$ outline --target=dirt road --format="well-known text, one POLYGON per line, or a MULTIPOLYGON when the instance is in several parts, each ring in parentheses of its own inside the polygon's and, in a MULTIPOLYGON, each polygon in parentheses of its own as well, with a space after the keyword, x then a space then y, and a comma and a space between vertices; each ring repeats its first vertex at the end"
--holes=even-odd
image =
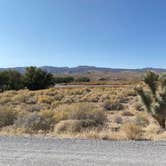
POLYGON ((29 138, 21 137, 0 137, 0 166, 134 166, 166 166, 166 142, 132 142, 122 142, 91 140, 54 139, 52 138, 37 138, 33 137, 29 138))

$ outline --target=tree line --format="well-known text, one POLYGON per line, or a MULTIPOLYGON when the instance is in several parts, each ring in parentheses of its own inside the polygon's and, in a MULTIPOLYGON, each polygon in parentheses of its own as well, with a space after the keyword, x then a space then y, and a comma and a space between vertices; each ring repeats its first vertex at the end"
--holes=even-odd
POLYGON ((0 89, 1 91, 10 90, 17 90, 26 88, 30 90, 36 90, 45 89, 56 84, 57 83, 68 83, 76 81, 77 82, 89 82, 90 80, 89 78, 85 77, 80 77, 76 79, 73 79, 75 78, 70 76, 62 77, 56 77, 52 74, 39 68, 35 67, 27 67, 25 73, 23 74, 15 70, 9 70, 1 71, 0 74, 0 89))

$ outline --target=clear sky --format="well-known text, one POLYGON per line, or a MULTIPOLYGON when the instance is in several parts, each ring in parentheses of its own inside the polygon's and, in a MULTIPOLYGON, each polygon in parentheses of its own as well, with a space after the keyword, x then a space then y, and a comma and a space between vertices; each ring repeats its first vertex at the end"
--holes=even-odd
POLYGON ((41 66, 45 65, 60 66, 69 66, 88 65, 119 68, 161 67, 166 68, 166 0, 0 0, 0 67, 26 66, 33 65, 41 66))

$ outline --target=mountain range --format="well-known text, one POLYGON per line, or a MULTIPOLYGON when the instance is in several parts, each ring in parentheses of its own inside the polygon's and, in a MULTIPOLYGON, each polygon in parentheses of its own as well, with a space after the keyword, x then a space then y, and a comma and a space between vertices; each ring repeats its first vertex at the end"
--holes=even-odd
MULTIPOLYGON (((135 69, 131 69, 115 68, 98 67, 92 66, 85 66, 69 67, 59 67, 47 66, 44 66, 40 67, 40 68, 54 74, 79 74, 91 72, 110 72, 115 73, 130 72, 139 73, 143 73, 149 70, 152 70, 156 72, 166 72, 166 69, 160 68, 149 68, 135 69)), ((24 73, 26 68, 27 67, 15 67, 13 68, 0 68, 0 71, 11 69, 12 70, 16 70, 20 72, 20 73, 24 73)))

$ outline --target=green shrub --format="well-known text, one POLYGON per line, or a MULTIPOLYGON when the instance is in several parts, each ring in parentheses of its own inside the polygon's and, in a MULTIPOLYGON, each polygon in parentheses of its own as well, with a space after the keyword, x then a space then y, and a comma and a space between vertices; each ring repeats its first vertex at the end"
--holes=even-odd
POLYGON ((22 75, 18 72, 14 70, 7 70, 0 72, 0 88, 2 91, 5 90, 18 90, 22 88, 23 88, 23 80, 22 75))
POLYGON ((24 83, 25 87, 26 87, 30 90, 36 90, 45 89, 49 87, 54 84, 54 79, 52 74, 42 70, 42 69, 35 67, 29 67, 25 69, 27 70, 26 71, 24 75, 24 83))
POLYGON ((90 82, 90 78, 86 77, 80 77, 75 80, 77 82, 90 82))
POLYGON ((57 83, 69 83, 74 81, 74 77, 68 76, 66 77, 54 77, 54 82, 57 83))

